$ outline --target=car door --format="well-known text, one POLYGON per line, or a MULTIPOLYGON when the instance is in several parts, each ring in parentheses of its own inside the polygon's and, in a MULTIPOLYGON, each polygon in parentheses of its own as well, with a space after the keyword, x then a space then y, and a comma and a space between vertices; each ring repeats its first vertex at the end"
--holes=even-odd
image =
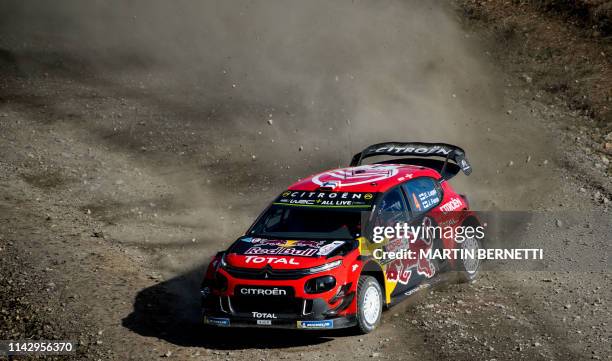
POLYGON ((422 255, 429 250, 434 250, 436 243, 436 239, 439 239, 441 229, 435 227, 437 226, 434 219, 428 215, 428 212, 437 206, 442 201, 442 190, 436 179, 429 177, 418 177, 402 184, 401 187, 406 198, 409 209, 409 224, 412 228, 411 236, 409 241, 408 248, 414 257, 404 262, 401 281, 405 282, 406 285, 405 290, 409 290, 417 286, 423 281, 433 277, 436 271, 435 263, 430 259, 422 255))
MULTIPOLYGON (((377 205, 376 212, 373 222, 373 227, 395 227, 396 224, 402 224, 410 222, 410 215, 408 206, 404 192, 399 185, 384 194, 377 205)), ((385 270, 385 275, 393 297, 406 291, 408 284, 408 279, 403 271, 406 269, 404 265, 407 261, 400 259, 382 259, 381 262, 385 270)), ((405 237, 393 237, 384 241, 382 247, 385 252, 398 252, 402 250, 408 250, 409 244, 409 239, 405 237)))

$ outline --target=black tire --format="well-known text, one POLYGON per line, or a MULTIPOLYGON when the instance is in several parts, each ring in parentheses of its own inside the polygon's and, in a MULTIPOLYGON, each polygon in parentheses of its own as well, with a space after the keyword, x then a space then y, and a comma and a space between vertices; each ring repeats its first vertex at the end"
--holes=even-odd
MULTIPOLYGON (((460 283, 471 283, 478 277, 480 269, 482 262, 475 257, 476 258, 468 261, 467 259, 465 263, 463 258, 459 258, 457 261, 457 278, 460 283)), ((482 248, 482 243, 477 237, 473 237, 467 239, 463 242, 457 246, 458 248, 475 247, 479 249, 482 248)))
MULTIPOLYGON (((452 270, 449 264, 449 262, 450 261, 442 259, 436 258, 430 261, 435 266, 435 271, 434 276, 436 277, 440 275, 442 273, 452 270)), ((433 244, 432 251, 436 253, 436 250, 442 251, 444 248, 440 239, 435 239, 433 244)))
POLYGON ((364 334, 371 332, 379 325, 382 317, 383 301, 383 293, 381 287, 376 279, 372 276, 362 275, 359 279, 357 294, 357 329, 359 333, 364 334), (366 294, 370 288, 369 298, 373 296, 372 292, 376 291, 378 295, 378 301, 379 303, 377 315, 374 320, 371 315, 368 318, 365 314, 365 309, 364 305, 366 294))

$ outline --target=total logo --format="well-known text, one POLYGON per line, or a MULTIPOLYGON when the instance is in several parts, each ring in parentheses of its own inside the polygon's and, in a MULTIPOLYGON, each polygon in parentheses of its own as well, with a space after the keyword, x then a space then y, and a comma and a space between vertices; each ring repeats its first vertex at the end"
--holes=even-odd
POLYGON ((249 256, 245 256, 245 263, 260 264, 279 264, 296 265, 301 264, 294 259, 296 258, 285 258, 271 257, 249 256))
POLYGON ((252 312, 252 316, 253 318, 264 319, 275 319, 278 317, 273 313, 268 313, 256 312, 252 312))

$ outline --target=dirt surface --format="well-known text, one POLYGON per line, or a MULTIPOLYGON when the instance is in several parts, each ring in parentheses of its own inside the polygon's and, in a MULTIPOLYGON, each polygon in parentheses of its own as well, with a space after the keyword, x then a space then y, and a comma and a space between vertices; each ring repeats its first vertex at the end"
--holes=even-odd
MULTIPOLYGON (((163 2, 85 6, 69 1, 49 9, 37 2, 6 2, 0 12, 0 311, 0 339, 71 339, 80 343, 75 359, 279 359, 526 360, 611 359, 610 292, 610 162, 604 148, 610 129, 602 109, 609 106, 609 67, 599 72, 600 59, 584 66, 601 86, 589 111, 546 88, 550 81, 568 82, 551 70, 542 82, 529 72, 530 57, 496 38, 501 20, 465 11, 476 3, 393 2, 383 6, 357 1, 295 3, 290 10, 284 2, 216 4, 186 2, 171 8, 163 2), (241 234, 267 202, 299 177, 349 162, 351 155, 366 145, 385 140, 443 141, 464 146, 474 167, 473 175, 452 180, 456 189, 469 195, 475 209, 538 212, 525 227, 526 241, 546 251, 546 263, 532 270, 486 272, 473 284, 443 284, 385 312, 380 330, 362 337, 348 332, 318 333, 207 329, 200 326, 198 288, 206 262, 241 234)), ((571 41, 570 45, 597 52, 602 42, 571 41)), ((502 12, 495 2, 481 3, 478 14, 502 12)), ((514 20, 528 22, 529 16, 516 13, 514 20)), ((566 28, 577 40, 584 34, 566 28)), ((538 28, 541 37, 554 36, 538 28)))
POLYGON ((483 1, 461 0, 456 3, 470 27, 475 28, 488 44, 488 56, 517 80, 521 79, 525 86, 542 92, 534 94, 543 102, 553 104, 561 100, 570 108, 576 119, 568 125, 581 130, 589 139, 589 147, 595 152, 611 155, 612 148, 605 144, 611 142, 609 134, 612 130, 612 45, 610 22, 612 16, 612 4, 608 1, 563 1, 533 0, 512 2, 499 0, 483 1))

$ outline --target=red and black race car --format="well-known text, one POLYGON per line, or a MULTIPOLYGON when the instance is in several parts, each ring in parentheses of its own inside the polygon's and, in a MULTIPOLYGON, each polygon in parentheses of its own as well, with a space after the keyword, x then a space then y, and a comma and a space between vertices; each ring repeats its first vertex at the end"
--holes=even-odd
POLYGON ((421 236, 421 232, 413 232, 400 237, 380 236, 379 230, 401 224, 416 226, 479 226, 478 219, 469 209, 467 199, 450 188, 448 180, 461 171, 470 175, 471 168, 462 149, 449 144, 388 142, 370 146, 353 157, 350 167, 331 170, 302 179, 281 193, 257 219, 247 232, 226 250, 217 254, 208 267, 201 289, 204 324, 231 327, 265 327, 311 329, 325 329, 353 327, 364 333, 374 330, 380 322, 382 310, 402 300, 419 290, 432 284, 438 275, 447 270, 454 271, 467 281, 476 277, 480 265, 478 259, 441 260, 415 255, 420 250, 480 249, 482 241, 473 236, 458 240, 445 236, 421 236), (364 160, 373 156, 401 157, 364 165, 364 160), (411 257, 380 257, 403 250, 413 252, 411 257))

